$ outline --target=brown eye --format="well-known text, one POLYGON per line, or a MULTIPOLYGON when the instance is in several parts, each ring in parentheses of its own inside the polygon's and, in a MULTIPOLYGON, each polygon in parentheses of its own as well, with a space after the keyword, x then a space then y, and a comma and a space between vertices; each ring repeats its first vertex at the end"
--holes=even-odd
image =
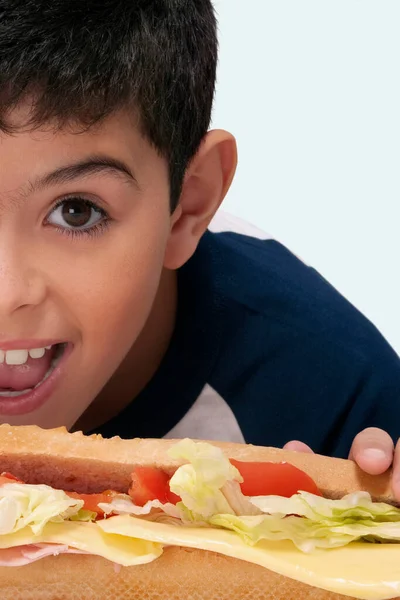
POLYGON ((88 230, 94 227, 106 217, 106 213, 100 208, 90 201, 78 197, 63 200, 54 208, 47 219, 48 223, 64 229, 88 230))
POLYGON ((88 203, 78 199, 72 199, 64 202, 61 208, 62 217, 65 223, 70 227, 76 227, 80 228, 88 225, 92 216, 93 209, 88 203))

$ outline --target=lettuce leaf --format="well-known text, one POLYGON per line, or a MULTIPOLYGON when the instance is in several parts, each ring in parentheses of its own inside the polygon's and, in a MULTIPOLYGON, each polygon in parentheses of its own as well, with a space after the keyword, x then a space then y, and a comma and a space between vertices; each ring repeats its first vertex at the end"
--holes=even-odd
POLYGON ((338 529, 334 531, 328 527, 324 527, 305 518, 293 517, 282 518, 271 515, 242 517, 230 515, 216 515, 209 520, 212 525, 235 531, 247 543, 253 545, 264 539, 270 541, 291 540, 297 548, 304 552, 310 552, 320 549, 329 549, 346 545, 359 537, 350 534, 345 530, 338 529))
POLYGON ((169 516, 178 519, 182 518, 181 511, 176 506, 171 503, 162 503, 158 500, 153 500, 146 503, 143 507, 135 505, 129 495, 123 494, 119 494, 112 499, 109 503, 99 503, 99 508, 107 515, 119 515, 130 514, 136 516, 145 516, 149 515, 155 510, 160 511, 169 516))
POLYGON ((97 517, 97 513, 96 512, 84 509, 80 509, 77 513, 70 516, 68 520, 73 521, 90 522, 95 521, 97 517))
POLYGON ((400 522, 400 509, 383 502, 373 502, 371 496, 366 492, 357 492, 345 496, 340 500, 332 500, 304 492, 300 492, 290 498, 282 498, 278 496, 264 496, 254 497, 249 500, 264 513, 284 516, 291 515, 298 515, 319 523, 330 524, 349 522, 356 522, 364 520, 378 523, 391 522, 400 522))
POLYGON ((182 511, 184 519, 190 522, 201 522, 216 514, 235 514, 221 489, 229 481, 235 480, 241 483, 243 480, 238 470, 233 466, 220 449, 204 442, 195 442, 189 439, 183 439, 171 448, 168 453, 169 457, 188 462, 176 470, 170 481, 170 490, 182 498, 182 502, 176 505, 182 511))
POLYGON ((365 518, 380 522, 387 521, 400 521, 400 509, 385 503, 373 502, 371 496, 366 492, 357 492, 346 496, 339 500, 331 500, 305 492, 300 492, 290 498, 285 498, 278 496, 251 497, 250 502, 264 513, 273 514, 302 516, 321 522, 325 520, 361 519, 365 518))
POLYGON ((71 498, 63 491, 54 489, 46 485, 32 485, 17 483, 9 483, 0 487, 0 534, 10 534, 29 526, 34 534, 40 534, 46 523, 50 521, 59 522, 77 515, 84 505, 83 500, 71 498))
POLYGON ((209 520, 212 525, 231 529, 240 535, 247 543, 255 544, 261 540, 290 540, 301 550, 305 552, 342 546, 360 540, 371 542, 400 542, 400 510, 388 504, 373 502, 370 495, 364 492, 353 493, 339 500, 329 500, 303 491, 290 498, 274 496, 254 497, 249 500, 266 515, 252 516, 215 515, 209 520))
POLYGON ((400 523, 375 523, 369 520, 350 523, 343 523, 339 525, 331 525, 323 524, 300 517, 292 516, 281 518, 272 515, 241 517, 233 515, 216 515, 209 520, 212 525, 235 531, 245 542, 253 545, 264 539, 269 541, 286 540, 291 540, 297 548, 304 552, 312 552, 319 549, 331 549, 343 546, 355 541, 382 542, 400 542, 400 523))

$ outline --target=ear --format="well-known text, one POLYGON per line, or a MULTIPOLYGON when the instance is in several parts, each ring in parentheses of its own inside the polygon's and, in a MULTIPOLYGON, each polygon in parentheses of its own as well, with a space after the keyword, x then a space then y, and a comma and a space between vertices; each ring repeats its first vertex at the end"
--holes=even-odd
POLYGON ((205 137, 197 153, 191 162, 185 175, 179 204, 172 217, 172 227, 165 254, 164 267, 168 269, 178 269, 193 255, 201 238, 228 191, 234 176, 237 164, 237 151, 235 138, 227 132, 220 130, 216 130, 208 133, 205 137))

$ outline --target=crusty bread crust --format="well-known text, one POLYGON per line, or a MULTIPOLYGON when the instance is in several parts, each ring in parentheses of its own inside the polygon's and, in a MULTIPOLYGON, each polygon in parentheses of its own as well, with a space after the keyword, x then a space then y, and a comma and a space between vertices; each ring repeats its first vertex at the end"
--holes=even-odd
POLYGON ((161 557, 149 564, 125 568, 116 573, 112 564, 100 558, 74 555, 62 555, 41 560, 28 566, 11 568, 0 568, 0 600, 350 600, 343 596, 318 589, 277 574, 253 564, 209 552, 179 548, 167 548, 161 557))
MULTIPOLYGON (((149 564, 117 570, 110 562, 96 556, 64 555, 43 559, 28 566, 0 568, 0 600, 267 600, 346 600, 344 597, 309 586, 249 563, 209 552, 180 548, 166 548, 162 556, 149 564)), ((98 492, 111 488, 124 492, 128 489, 131 470, 136 465, 157 466, 171 472, 179 465, 167 456, 166 452, 177 440, 122 440, 118 438, 104 439, 99 436, 85 436, 80 433, 69 434, 66 429, 44 430, 31 426, 17 428, 0 424, 0 471, 10 471, 28 483, 44 483, 63 489, 81 492, 98 492)), ((371 477, 363 473, 350 461, 247 445, 211 442, 222 449, 228 457, 244 461, 256 461, 289 462, 302 469, 312 477, 326 496, 335 497, 359 490, 369 491, 376 500, 391 501, 390 472, 381 477, 371 477)))
MULTIPOLYGON (((64 428, 45 430, 32 426, 12 427, 3 423, 0 427, 0 471, 9 471, 28 483, 45 483, 61 489, 83 493, 101 492, 108 488, 127 492, 133 467, 139 465, 160 467, 167 471, 173 472, 180 463, 169 458, 166 452, 177 440, 139 439, 124 440, 118 437, 105 439, 98 435, 86 436, 80 432, 70 433, 64 428)), ((363 472, 351 461, 264 447, 232 443, 209 442, 222 449, 226 456, 242 461, 277 462, 288 462, 302 469, 313 478, 325 496, 335 498, 356 491, 369 491, 375 500, 394 502, 390 482, 390 471, 381 476, 371 476, 363 472)))

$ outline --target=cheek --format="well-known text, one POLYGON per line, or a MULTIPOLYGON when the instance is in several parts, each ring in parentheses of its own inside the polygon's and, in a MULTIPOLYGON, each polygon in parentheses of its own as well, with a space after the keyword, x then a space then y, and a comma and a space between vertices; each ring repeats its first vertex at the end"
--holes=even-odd
POLYGON ((124 341, 132 343, 133 339, 139 334, 148 316, 156 294, 162 267, 162 258, 155 254, 145 254, 141 252, 134 257, 128 256, 113 257, 108 254, 91 269, 90 276, 81 281, 80 292, 75 287, 74 301, 79 301, 79 311, 74 312, 78 320, 83 342, 93 341, 97 344, 106 344, 109 348, 124 341))
POLYGON ((111 354, 118 360, 125 355, 145 324, 156 294, 162 270, 166 243, 168 236, 168 227, 144 228, 132 227, 128 224, 109 229, 101 239, 94 241, 92 246, 88 246, 87 251, 80 251, 63 271, 63 276, 58 278, 57 284, 66 313, 81 342, 84 355, 88 354, 100 361, 111 354))

